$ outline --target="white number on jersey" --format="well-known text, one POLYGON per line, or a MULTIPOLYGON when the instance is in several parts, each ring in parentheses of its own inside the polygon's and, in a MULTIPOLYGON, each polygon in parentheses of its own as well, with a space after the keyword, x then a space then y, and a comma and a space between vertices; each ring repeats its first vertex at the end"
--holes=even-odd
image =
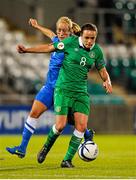
POLYGON ((85 66, 86 64, 86 58, 84 57, 82 57, 80 63, 81 66, 85 66))

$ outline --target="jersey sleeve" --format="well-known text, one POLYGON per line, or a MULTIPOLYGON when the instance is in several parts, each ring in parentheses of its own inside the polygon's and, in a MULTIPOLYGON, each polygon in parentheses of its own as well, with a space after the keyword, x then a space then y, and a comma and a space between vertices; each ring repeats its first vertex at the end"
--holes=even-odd
POLYGON ((56 35, 52 37, 51 41, 54 43, 55 42, 59 42, 58 35, 57 37, 56 35))
POLYGON ((95 66, 98 71, 105 67, 106 65, 104 55, 100 47, 99 47, 97 51, 97 57, 95 62, 95 66))
POLYGON ((53 43, 54 48, 58 51, 59 51, 66 52, 64 51, 68 48, 66 47, 69 47, 72 41, 72 37, 67 37, 69 38, 66 38, 63 40, 62 41, 53 43))

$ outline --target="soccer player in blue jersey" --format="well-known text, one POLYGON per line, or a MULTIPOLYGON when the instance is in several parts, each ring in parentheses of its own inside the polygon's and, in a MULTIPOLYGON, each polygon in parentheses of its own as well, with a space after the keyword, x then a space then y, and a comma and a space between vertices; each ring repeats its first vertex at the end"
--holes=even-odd
MULTIPOLYGON (((33 103, 32 108, 28 117, 26 120, 22 136, 22 141, 20 145, 12 148, 8 147, 6 148, 9 153, 14 154, 21 158, 25 157, 27 147, 30 139, 32 135, 35 131, 40 115, 47 110, 53 105, 53 97, 55 84, 58 77, 59 71, 63 61, 64 57, 64 53, 62 52, 53 52, 50 59, 49 70, 47 75, 47 79, 45 83, 36 96, 33 103)), ((57 36, 55 33, 48 29, 39 25, 35 19, 30 19, 29 21, 30 25, 31 25, 39 30, 45 35, 49 37, 52 41, 53 43, 58 42, 69 36, 73 33, 77 34, 79 30, 80 32, 80 27, 75 23, 71 21, 68 17, 62 17, 57 21, 56 25, 57 31, 57 36)), ((93 132, 88 130, 86 130, 85 135, 84 134, 85 139, 90 138, 92 138, 93 134, 93 132)))

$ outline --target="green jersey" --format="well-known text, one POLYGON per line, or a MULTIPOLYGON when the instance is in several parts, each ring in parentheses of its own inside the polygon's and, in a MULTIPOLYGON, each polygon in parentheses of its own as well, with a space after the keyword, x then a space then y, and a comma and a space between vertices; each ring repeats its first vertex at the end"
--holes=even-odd
POLYGON ((84 48, 81 39, 81 37, 74 36, 70 36, 72 37, 67 38, 60 42, 56 43, 53 44, 56 50, 61 51, 65 53, 65 58, 64 58, 62 66, 60 70, 58 79, 56 85, 56 87, 60 87, 60 88, 70 92, 87 92, 87 77, 89 69, 95 64, 96 69, 99 70, 105 66, 105 64, 103 54, 101 49, 98 44, 94 44, 94 46, 90 49, 89 50, 84 48))

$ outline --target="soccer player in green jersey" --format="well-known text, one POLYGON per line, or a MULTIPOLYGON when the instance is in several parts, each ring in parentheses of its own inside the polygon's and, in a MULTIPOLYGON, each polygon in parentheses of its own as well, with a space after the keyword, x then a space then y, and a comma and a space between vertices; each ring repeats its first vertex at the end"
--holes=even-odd
POLYGON ((103 81, 103 85, 105 88, 107 93, 112 93, 112 87, 109 75, 105 67, 104 57, 101 49, 99 45, 95 43, 98 32, 96 26, 92 24, 88 23, 83 25, 81 29, 81 33, 80 37, 74 36, 69 37, 62 41, 57 43, 43 45, 33 48, 26 48, 21 45, 18 46, 18 50, 20 53, 29 52, 44 52, 61 51, 65 53, 65 56, 61 70, 60 70, 58 79, 56 85, 54 97, 54 103, 56 115, 56 122, 50 131, 47 138, 46 142, 41 150, 38 155, 38 162, 40 163, 44 161, 47 154, 56 140, 58 136, 59 136, 66 125, 67 121, 67 116, 69 108, 73 108, 75 124, 75 129, 71 138, 68 149, 64 158, 61 164, 61 167, 66 168, 70 168, 74 167, 72 163, 72 160, 80 144, 84 134, 85 129, 87 128, 87 124, 90 107, 90 101, 89 96, 87 90, 87 75, 93 64, 94 64, 100 75, 103 81))

